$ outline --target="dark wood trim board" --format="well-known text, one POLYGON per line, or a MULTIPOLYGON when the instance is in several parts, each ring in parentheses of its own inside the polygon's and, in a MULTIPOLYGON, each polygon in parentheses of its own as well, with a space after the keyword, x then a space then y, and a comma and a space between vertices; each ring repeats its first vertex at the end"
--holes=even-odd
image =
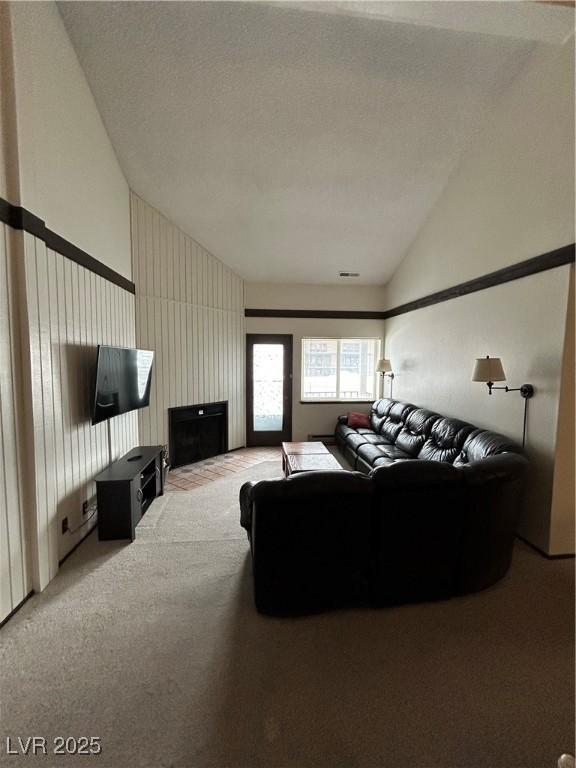
POLYGON ((309 318, 332 319, 384 319, 385 312, 381 311, 349 311, 327 310, 295 310, 285 309, 281 310, 275 309, 255 309, 247 308, 245 311, 245 317, 292 318, 309 318))
POLYGON ((575 262, 575 243, 549 252, 523 261, 434 293, 385 311, 344 311, 255 309, 245 308, 245 317, 348 319, 374 319, 383 320, 482 290, 575 262))
POLYGON ((13 205, 0 197, 0 221, 17 230, 22 230, 45 242, 48 249, 58 252, 63 256, 114 284, 135 295, 135 286, 133 282, 101 262, 55 232, 47 228, 44 221, 22 207, 13 205))
POLYGON ((434 293, 391 309, 384 312, 385 319, 389 318, 489 288, 572 263, 575 261, 575 243, 523 261, 434 293))

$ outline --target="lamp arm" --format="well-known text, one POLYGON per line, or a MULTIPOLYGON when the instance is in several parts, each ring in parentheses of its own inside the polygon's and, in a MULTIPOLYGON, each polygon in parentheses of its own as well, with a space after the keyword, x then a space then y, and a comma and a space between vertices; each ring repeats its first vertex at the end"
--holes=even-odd
POLYGON ((534 394, 534 389, 533 385, 525 384, 520 387, 516 388, 511 388, 507 386, 495 386, 493 382, 486 382, 489 389, 489 394, 492 394, 492 390, 502 390, 506 392, 510 392, 519 391, 522 397, 526 399, 531 398, 534 394))

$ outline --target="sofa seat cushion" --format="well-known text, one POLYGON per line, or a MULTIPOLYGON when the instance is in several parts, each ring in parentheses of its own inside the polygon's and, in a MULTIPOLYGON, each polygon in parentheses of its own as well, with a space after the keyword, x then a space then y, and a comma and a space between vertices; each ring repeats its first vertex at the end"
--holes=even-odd
POLYGON ((418 454, 419 459, 453 463, 461 452, 467 438, 475 429, 472 425, 456 419, 448 418, 439 418, 434 422, 429 436, 418 454))
POLYGON ((348 434, 356 434, 356 430, 352 428, 348 427, 346 423, 339 422, 335 430, 336 436, 342 438, 340 439, 345 439, 348 434))
POLYGON ((373 436, 374 434, 373 430, 368 428, 360 428, 358 429, 349 427, 346 423, 339 423, 336 428, 336 436, 345 441, 348 437, 353 435, 356 436, 360 435, 367 436, 373 436))
POLYGON ((396 460, 401 460, 412 459, 413 457, 405 451, 395 445, 389 444, 386 444, 377 446, 381 452, 384 457, 396 460))
POLYGON ((376 445, 367 443, 359 447, 358 452, 358 456, 365 460, 369 464, 373 466, 375 461, 380 458, 397 459, 407 459, 411 458, 408 454, 395 446, 391 444, 382 444, 376 445))
POLYGON ((381 457, 374 460, 373 464, 371 466, 373 470, 384 467, 388 467, 400 462, 409 461, 414 461, 413 457, 409 459, 405 458, 397 458, 381 457))
POLYGON ((362 459, 368 465, 372 467, 374 462, 377 458, 381 458, 384 454, 379 450, 381 446, 366 443, 358 448, 358 457, 362 459))
POLYGON ((363 436, 367 443, 374 445, 383 445, 385 444, 390 445, 391 443, 383 436, 378 434, 372 433, 365 433, 363 436))
POLYGON ((363 445, 368 442, 365 435, 357 433, 353 433, 347 435, 345 439, 345 444, 347 448, 350 448, 356 451, 363 445))

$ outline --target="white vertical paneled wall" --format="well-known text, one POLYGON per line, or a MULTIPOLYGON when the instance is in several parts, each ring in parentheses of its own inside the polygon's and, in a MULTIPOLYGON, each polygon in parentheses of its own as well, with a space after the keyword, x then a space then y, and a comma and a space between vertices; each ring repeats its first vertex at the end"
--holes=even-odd
POLYGON ((26 597, 32 588, 31 568, 27 546, 27 522, 22 493, 22 475, 18 459, 19 417, 19 397, 18 376, 20 351, 18 335, 15 326, 15 304, 12 282, 10 278, 11 266, 10 229, 0 222, 0 622, 26 597))
POLYGON ((131 195, 133 265, 137 299, 136 306, 137 345, 156 352, 150 407, 140 412, 140 435, 143 444, 166 444, 168 440, 167 408, 171 407, 227 400, 229 416, 229 448, 236 448, 245 444, 245 355, 244 288, 243 280, 136 195, 131 195))
POLYGON ((135 346, 135 300, 132 294, 47 248, 43 241, 25 233, 24 239, 27 305, 29 332, 36 497, 36 527, 38 578, 40 588, 44 587, 57 571, 59 562, 95 524, 95 518, 83 515, 82 504, 95 496, 94 476, 109 464, 107 425, 111 428, 113 460, 138 443, 137 415, 132 413, 117 417, 107 423, 91 426, 91 394, 97 345, 135 346), (62 519, 68 517, 70 531, 62 533, 62 519))

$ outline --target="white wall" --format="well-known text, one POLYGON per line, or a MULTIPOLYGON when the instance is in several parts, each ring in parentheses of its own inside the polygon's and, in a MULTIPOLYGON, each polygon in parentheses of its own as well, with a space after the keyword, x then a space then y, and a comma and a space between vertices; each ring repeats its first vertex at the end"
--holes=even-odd
POLYGON ((445 190, 386 289, 386 304, 388 308, 574 242, 574 108, 573 41, 563 46, 538 46, 528 66, 487 115, 478 135, 464 153, 445 190))
MULTIPOLYGON (((563 47, 539 46, 528 66, 489 113, 476 139, 464 154, 447 187, 385 291, 387 309, 469 279, 568 244, 574 241, 574 102, 572 42, 563 47)), ((537 392, 529 404, 530 412, 527 452, 532 461, 529 493, 520 533, 544 551, 556 554, 574 551, 574 533, 563 523, 561 538, 555 533, 558 521, 551 513, 553 467, 570 269, 563 267, 396 317, 386 321, 386 349, 396 373, 395 392, 399 397, 520 439, 523 403, 517 393, 496 392, 489 398, 483 385, 470 382, 474 358, 488 354, 502 357, 510 387, 532 382, 537 392)), ((562 513, 562 519, 574 518, 573 508, 562 513)))
MULTIPOLYGON (((293 338, 293 440, 306 440, 310 434, 333 434, 337 416, 350 410, 367 411, 369 406, 364 404, 340 403, 327 404, 301 403, 301 343, 303 337, 349 337, 383 338, 384 324, 383 320, 299 318, 267 318, 247 317, 246 322, 246 333, 292 334, 293 338)), ((317 285, 246 283, 245 296, 246 307, 257 309, 333 310, 350 311, 382 311, 383 291, 382 286, 345 286, 317 285)))
POLYGON ((141 438, 145 444, 168 444, 168 408, 173 407, 228 400, 229 449, 244 446, 245 390, 244 300, 243 280, 149 205, 132 194, 132 219, 134 274, 137 292, 137 342, 139 347, 150 349, 156 352, 150 407, 140 413, 141 438))
POLYGON ((7 200, 13 197, 19 199, 18 168, 18 156, 16 140, 16 118, 13 47, 10 8, 9 3, 0 3, 0 196, 7 200))
POLYGON ((571 268, 570 285, 562 365, 562 373, 559 402, 551 518, 553 522, 550 532, 549 552, 553 554, 562 553, 566 547, 566 542, 574 541, 574 530, 575 512, 574 508, 575 492, 575 475, 576 459, 575 432, 576 422, 574 388, 576 377, 575 352, 575 307, 574 264, 571 268))
POLYGON ((335 310, 360 311, 382 311, 384 303, 384 287, 379 285, 356 285, 354 278, 342 278, 342 285, 325 285, 311 284, 246 282, 246 307, 257 309, 335 310))
POLYGON ((13 33, 20 168, 20 204, 45 221, 48 227, 126 277, 131 279, 129 190, 86 80, 55 4, 51 2, 10 3, 13 33))
MULTIPOLYGON (((4 227, 0 236, 0 293, 10 301, 3 304, 0 332, 0 412, 1 416, 0 465, 4 473, 0 507, 0 621, 32 589, 43 589, 58 570, 58 563, 96 522, 82 516, 82 503, 94 495, 94 476, 109 462, 106 426, 90 427, 90 385, 97 343, 135 344, 135 296, 46 248, 43 240, 4 227), (61 520, 66 516, 73 532, 61 533, 61 520)), ((0 155, 0 191, 11 203, 22 205, 47 223, 48 227, 126 277, 131 278, 129 191, 54 3, 5 3, 0 6, 0 65, 2 148, 0 155)), ((133 413, 112 421, 112 454, 117 457, 138 442, 137 419, 133 413)))

